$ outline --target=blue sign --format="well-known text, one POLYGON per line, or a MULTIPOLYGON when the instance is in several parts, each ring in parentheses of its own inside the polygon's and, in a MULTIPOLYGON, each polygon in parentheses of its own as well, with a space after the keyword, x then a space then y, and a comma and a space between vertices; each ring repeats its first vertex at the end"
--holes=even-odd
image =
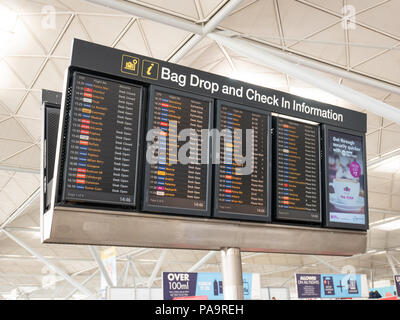
POLYGON ((357 274, 321 274, 321 298, 342 298, 361 297, 361 276, 357 274))
MULTIPOLYGON (((223 290, 222 273, 213 273, 169 272, 163 272, 163 294, 164 300, 169 300, 178 299, 186 297, 199 297, 210 300, 223 300, 223 290)), ((253 281, 252 273, 243 273, 243 283, 244 299, 251 299, 253 281)))
POLYGON ((369 289, 370 294, 372 291, 374 294, 372 297, 373 298, 383 298, 387 296, 389 293, 389 296, 396 296, 395 287, 396 286, 385 286, 387 287, 382 287, 369 289), (377 296, 376 294, 377 292, 378 294, 377 296))

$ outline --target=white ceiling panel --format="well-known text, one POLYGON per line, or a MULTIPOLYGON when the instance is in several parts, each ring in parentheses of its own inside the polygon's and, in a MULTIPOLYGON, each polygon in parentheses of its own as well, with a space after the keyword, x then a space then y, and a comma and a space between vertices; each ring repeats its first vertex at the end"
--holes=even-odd
POLYGON ((29 147, 32 145, 31 143, 15 141, 11 142, 0 138, 0 162, 10 157, 16 153, 29 147))
POLYGON ((381 153, 386 153, 395 149, 400 148, 400 144, 399 133, 395 131, 393 131, 389 129, 383 129, 382 132, 382 148, 381 153))
POLYGON ((368 190, 369 192, 373 192, 390 193, 391 191, 391 179, 379 177, 370 176, 368 180, 368 190))
POLYGON ((24 142, 30 142, 33 140, 32 139, 27 132, 16 119, 12 118, 9 119, 4 121, 3 121, 0 126, 0 139, 9 139, 13 140, 15 139, 24 142))
POLYGON ((141 32, 137 19, 125 34, 120 40, 115 47, 118 49, 136 53, 138 54, 150 56, 150 53, 141 32))
POLYGON ((367 115, 367 133, 371 133, 370 132, 380 128, 382 125, 382 117, 377 115, 370 112, 368 112, 367 115))
MULTIPOLYGON (((202 12, 204 17, 208 20, 216 11, 226 3, 229 1, 227 0, 200 0, 199 3, 201 8, 201 12, 202 12)), ((243 6, 250 2, 254 2, 254 0, 246 0, 248 1, 243 1, 243 6)), ((241 7, 240 5, 239 8, 241 7)))
POLYGON ((20 103, 26 94, 26 90, 24 89, 17 89, 19 90, 13 89, 0 89, 0 113, 6 114, 15 113, 17 110, 20 103))
POLYGON ((48 6, 52 6, 54 9, 59 10, 65 10, 66 8, 60 1, 48 0, 5 0, 5 4, 7 7, 20 13, 42 12, 43 7, 48 6))
POLYGON ((1 162, 5 165, 15 166, 18 167, 34 169, 39 169, 40 165, 40 149, 37 145, 33 145, 27 149, 1 162))
POLYGON ((357 91, 359 91, 369 96, 379 100, 383 100, 384 98, 388 96, 388 92, 381 89, 376 88, 364 85, 357 82, 345 79, 343 79, 342 83, 343 85, 351 88, 357 91))
POLYGON ((167 12, 193 20, 199 20, 199 16, 197 12, 196 7, 194 0, 177 1, 173 0, 128 0, 131 2, 138 3, 155 8, 160 9, 167 12))
POLYGON ((187 66, 193 66, 201 56, 205 54, 205 53, 210 47, 214 45, 214 42, 212 41, 208 38, 204 38, 185 55, 178 63, 187 66))
POLYGON ((76 38, 88 41, 90 40, 88 34, 85 30, 82 25, 76 17, 74 17, 72 21, 62 37, 55 50, 54 51, 54 55, 59 56, 65 56, 69 57, 71 53, 71 46, 74 38, 76 38))
POLYGON ((254 2, 243 9, 235 13, 224 19, 224 20, 221 24, 222 27, 248 35, 257 38, 265 40, 272 43, 281 44, 277 20, 275 15, 270 13, 274 13, 274 0, 267 0, 265 1, 258 1, 254 2), (248 19, 247 16, 252 16, 252 19, 248 19))
POLYGON ((394 39, 373 31, 362 26, 356 25, 354 29, 349 29, 348 32, 349 37, 350 59, 350 66, 352 67, 359 64, 368 59, 378 54, 387 48, 390 48, 399 42, 394 39))
POLYGON ((180 62, 186 66, 188 61, 190 61, 191 67, 196 68, 203 70, 206 68, 210 68, 211 64, 213 66, 221 61, 225 59, 225 57, 220 48, 214 43, 209 46, 203 46, 202 42, 198 45, 202 48, 199 52, 194 51, 180 62))
POLYGON ((290 47, 293 49, 304 54, 326 61, 344 66, 348 65, 347 64, 346 52, 345 39, 345 33, 340 23, 331 27, 320 32, 315 35, 310 37, 305 41, 290 47), (329 38, 329 41, 325 40, 329 38), (336 44, 329 44, 334 43, 336 44))
POLYGON ((111 46, 115 40, 124 28, 129 22, 130 18, 126 17, 119 17, 117 20, 115 17, 99 16, 83 15, 79 15, 79 19, 83 25, 87 32, 89 36, 91 41, 100 44, 104 45, 111 46))
MULTIPOLYGON (((109 15, 122 15, 121 11, 114 10, 104 6, 93 4, 87 1, 83 0, 55 0, 57 2, 65 8, 64 10, 69 10, 80 13, 100 14, 109 15)), ((54 4, 54 0, 52 1, 54 4)))
POLYGON ((17 114, 20 118, 19 119, 23 118, 22 117, 26 118, 26 117, 35 119, 39 120, 42 116, 41 109, 41 104, 40 91, 31 91, 28 95, 19 109, 17 114))
POLYGON ((392 50, 384 53, 354 68, 354 69, 373 75, 391 82, 400 84, 400 63, 398 63, 400 60, 400 50, 392 50), (392 61, 392 63, 388 63, 388 61, 392 61))
POLYGON ((33 57, 8 57, 4 60, 8 66, 14 73, 18 75, 18 77, 22 84, 22 88, 27 88, 32 82, 35 76, 44 62, 46 58, 42 57, 37 58, 33 57))
POLYGON ((45 88, 49 90, 60 91, 62 90, 64 74, 65 69, 69 64, 67 60, 57 59, 49 59, 46 64, 43 70, 35 82, 34 87, 36 89, 40 89, 45 88), (51 82, 47 81, 51 78, 51 82))
POLYGON ((19 185, 24 191, 27 195, 29 195, 33 193, 39 186, 40 181, 39 179, 39 175, 37 174, 20 172, 16 172, 13 178, 19 185))
POLYGON ((146 20, 140 20, 140 25, 144 33, 144 37, 148 44, 150 50, 151 56, 160 59, 166 59, 176 48, 180 46, 185 39, 190 35, 188 32, 164 25, 146 20))
POLYGON ((70 14, 58 14, 56 10, 54 15, 50 12, 39 15, 35 15, 23 16, 21 18, 25 26, 30 30, 33 35, 41 35, 36 37, 37 42, 44 48, 46 53, 50 51, 67 22, 70 17, 70 14))
POLYGON ((14 179, 10 179, 8 183, 5 188, 3 188, 2 192, 5 193, 15 206, 18 206, 22 204, 29 194, 27 193, 21 188, 19 183, 14 179))
POLYGON ((24 23, 22 19, 18 19, 16 26, 14 29, 14 34, 11 36, 9 44, 7 47, 6 54, 9 55, 42 55, 46 53, 44 48, 38 40, 37 38, 32 32, 24 23))
POLYGON ((13 69, 8 65, 6 61, 2 60, 1 62, 0 60, 0 73, 3 77, 0 77, 0 88, 4 89, 5 88, 19 88, 17 89, 25 88, 25 85, 21 79, 21 77, 13 71, 13 69))
MULTIPOLYGON (((371 10, 368 10, 359 14, 356 16, 357 20, 370 26, 398 37, 400 37, 400 23, 399 19, 392 19, 388 18, 392 12, 400 12, 400 2, 392 0, 382 4, 383 5, 378 6, 371 10)), ((360 4, 361 0, 357 2, 360 4)))
POLYGON ((17 117, 20 123, 28 130, 30 135, 34 138, 34 141, 39 141, 41 137, 42 132, 41 127, 42 122, 40 118, 38 119, 33 119, 21 117, 17 117))
POLYGON ((359 13, 368 9, 368 8, 372 8, 377 6, 383 3, 385 1, 379 0, 346 0, 348 5, 354 6, 355 9, 357 13, 359 13))
POLYGON ((9 118, 10 116, 9 117, 9 112, 7 108, 3 106, 2 105, 0 102, 0 122, 4 121, 4 120, 9 118))
POLYGON ((294 0, 278 0, 284 35, 286 38, 300 40, 310 35, 323 30, 325 28, 341 20, 329 14, 301 3, 294 0))
POLYGON ((333 11, 333 12, 341 14, 342 12, 343 4, 343 0, 328 0, 330 1, 322 0, 308 0, 309 3, 314 4, 318 6, 327 10, 333 11))

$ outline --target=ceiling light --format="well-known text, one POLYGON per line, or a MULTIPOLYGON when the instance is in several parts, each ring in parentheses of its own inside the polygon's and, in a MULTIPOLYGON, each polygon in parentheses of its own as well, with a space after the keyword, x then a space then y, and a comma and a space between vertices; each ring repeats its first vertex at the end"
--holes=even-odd
POLYGON ((399 219, 392 221, 377 225, 374 228, 381 230, 387 231, 391 231, 395 230, 400 229, 400 219, 399 219))

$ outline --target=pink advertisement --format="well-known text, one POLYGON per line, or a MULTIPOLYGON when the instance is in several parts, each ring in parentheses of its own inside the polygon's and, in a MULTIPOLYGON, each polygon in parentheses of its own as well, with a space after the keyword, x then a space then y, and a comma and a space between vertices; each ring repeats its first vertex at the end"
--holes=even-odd
POLYGON ((329 221, 336 223, 343 223, 364 225, 366 222, 366 203, 365 180, 364 154, 362 137, 346 133, 329 130, 328 135, 328 167, 329 193, 329 221))

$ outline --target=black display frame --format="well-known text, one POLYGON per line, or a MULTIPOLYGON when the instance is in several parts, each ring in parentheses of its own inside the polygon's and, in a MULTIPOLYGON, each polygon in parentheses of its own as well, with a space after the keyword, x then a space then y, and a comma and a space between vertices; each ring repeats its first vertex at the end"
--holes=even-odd
POLYGON ((273 130, 272 139, 273 152, 272 161, 273 172, 272 179, 272 190, 273 198, 275 198, 274 204, 272 208, 272 218, 273 222, 281 223, 296 224, 307 224, 311 226, 317 226, 321 227, 323 220, 323 210, 322 206, 323 197, 323 193, 321 189, 322 185, 322 181, 321 148, 321 143, 320 124, 314 124, 290 117, 282 116, 277 117, 273 116, 272 119, 272 126, 273 130), (277 187, 278 173, 277 167, 278 157, 277 128, 277 122, 279 118, 299 123, 316 127, 317 136, 318 158, 318 172, 319 209, 319 219, 317 220, 306 219, 296 218, 283 218, 278 215, 277 187))
POLYGON ((213 200, 214 205, 212 211, 213 217, 234 220, 249 221, 264 222, 268 223, 272 221, 271 214, 271 202, 272 198, 271 191, 271 186, 272 154, 271 137, 272 117, 269 111, 259 109, 223 100, 216 100, 215 123, 214 127, 219 130, 221 130, 221 107, 224 106, 235 108, 254 113, 260 114, 266 117, 267 122, 266 135, 266 143, 265 147, 266 153, 264 157, 266 189, 266 215, 256 214, 250 214, 233 212, 223 211, 218 208, 219 198, 218 194, 219 188, 219 164, 213 164, 213 175, 214 179, 213 181, 214 185, 213 190, 214 195, 213 200))
MULTIPOLYGON (((53 102, 44 101, 42 105, 43 105, 43 117, 44 123, 43 140, 43 146, 44 150, 42 150, 43 164, 43 176, 42 176, 44 188, 43 189, 43 207, 45 212, 51 205, 51 198, 50 196, 55 188, 55 183, 54 185, 55 178, 54 174, 55 170, 55 156, 57 148, 57 141, 52 151, 49 145, 49 138, 51 135, 49 125, 49 113, 52 112, 57 113, 58 117, 57 126, 57 131, 53 137, 53 139, 57 140, 57 135, 61 110, 61 105, 53 102), (54 152, 54 160, 52 165, 53 171, 50 170, 51 166, 49 156, 49 152, 54 152), (50 180, 50 175, 52 176, 50 180)), ((54 134, 54 132, 51 133, 54 134)))
POLYGON ((322 155, 323 172, 324 172, 322 189, 321 189, 324 195, 323 222, 323 227, 330 228, 334 228, 365 231, 369 229, 369 218, 368 197, 367 172, 366 143, 366 139, 365 134, 357 131, 341 128, 324 124, 321 128, 322 134, 322 141, 323 145, 322 150, 323 150, 322 155), (329 179, 328 162, 329 154, 328 156, 329 144, 328 137, 329 131, 334 131, 354 136, 361 137, 362 141, 363 166, 364 171, 363 180, 365 191, 364 189, 365 203, 364 207, 365 209, 365 225, 358 224, 335 222, 331 222, 329 218, 330 214, 329 207, 329 179))
MULTIPOLYGON (((208 143, 208 158, 207 173, 206 196, 206 204, 205 209, 195 209, 167 206, 158 206, 149 204, 149 193, 145 191, 149 189, 149 183, 150 165, 144 158, 144 167, 142 199, 142 211, 153 213, 165 213, 188 216, 209 217, 211 216, 212 199, 211 200, 212 184, 212 153, 213 151, 211 143, 209 138, 208 143)), ((154 115, 153 103, 155 98, 155 92, 159 91, 167 93, 208 102, 209 106, 209 115, 208 128, 210 131, 213 127, 214 119, 214 99, 200 95, 190 93, 183 91, 168 88, 154 85, 150 85, 148 90, 147 111, 146 127, 148 129, 152 127, 152 122, 154 115)), ((144 149, 144 155, 147 151, 147 142, 144 149)))
POLYGON ((127 81, 117 79, 101 75, 95 72, 91 72, 86 70, 80 70, 72 69, 69 73, 69 88, 71 88, 71 92, 70 97, 71 101, 69 106, 65 105, 65 108, 69 107, 69 110, 63 110, 68 113, 68 118, 64 119, 68 122, 68 128, 60 128, 63 130, 63 135, 66 136, 66 143, 62 147, 61 152, 63 152, 65 156, 64 168, 63 172, 60 172, 61 184, 60 196, 59 201, 64 205, 70 205, 70 204, 94 207, 105 205, 108 207, 118 209, 123 209, 131 211, 137 209, 140 195, 138 194, 139 176, 141 164, 141 153, 143 142, 143 129, 142 129, 146 90, 145 86, 127 81), (67 172, 66 167, 68 162, 70 137, 71 131, 72 106, 74 101, 76 79, 78 74, 110 82, 116 82, 128 86, 136 87, 140 89, 140 98, 138 102, 137 136, 136 147, 136 151, 135 168, 132 169, 135 173, 134 185, 132 197, 133 197, 133 202, 128 204, 123 202, 95 200, 87 199, 66 199, 65 195, 66 187, 67 172))

